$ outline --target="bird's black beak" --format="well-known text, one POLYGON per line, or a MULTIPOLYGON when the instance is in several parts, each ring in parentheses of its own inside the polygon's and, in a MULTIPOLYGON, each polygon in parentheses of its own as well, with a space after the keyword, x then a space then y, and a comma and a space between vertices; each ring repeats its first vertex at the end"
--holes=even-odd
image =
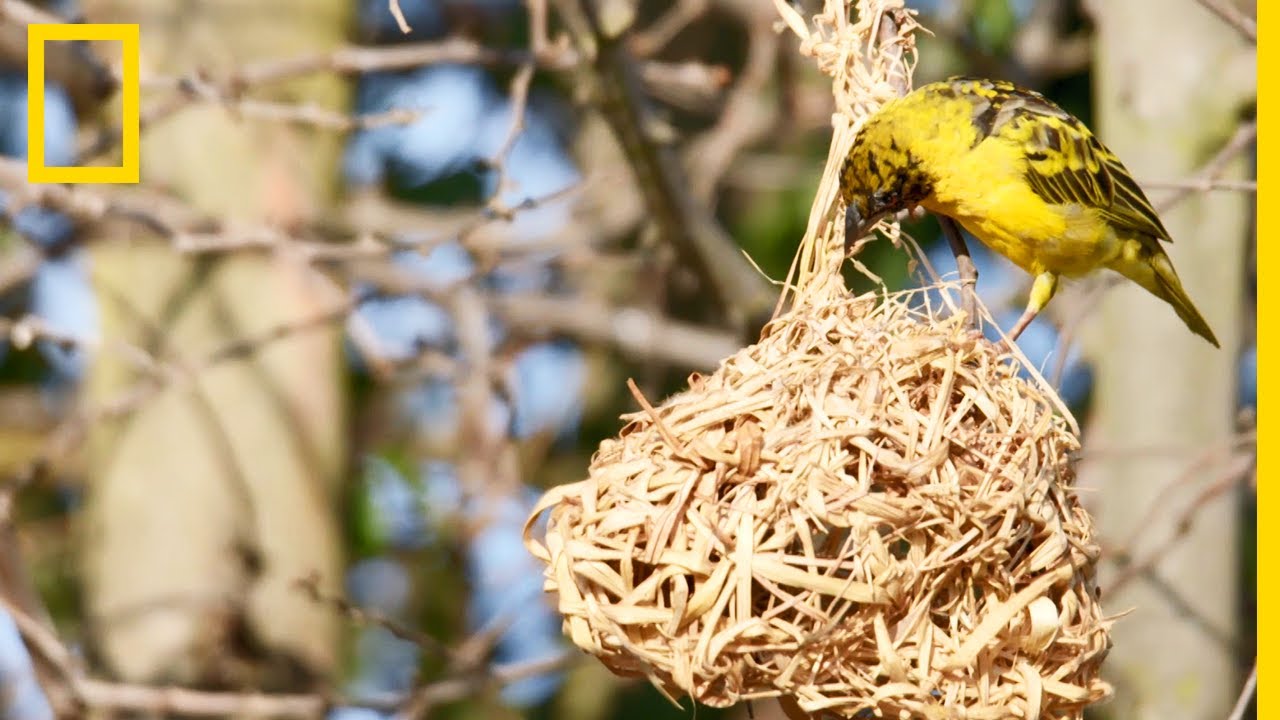
POLYGON ((855 203, 851 202, 846 206, 845 220, 844 253, 846 257, 851 253, 855 242, 863 236, 874 222, 874 218, 869 222, 863 218, 855 203))

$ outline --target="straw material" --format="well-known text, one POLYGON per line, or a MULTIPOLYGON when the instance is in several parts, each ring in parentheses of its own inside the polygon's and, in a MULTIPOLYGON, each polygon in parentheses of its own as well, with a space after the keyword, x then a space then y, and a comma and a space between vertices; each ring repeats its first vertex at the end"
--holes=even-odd
MULTIPOLYGON (((759 342, 736 353, 710 376, 691 375, 688 389, 655 407, 631 385, 639 407, 616 438, 602 442, 585 480, 548 491, 526 524, 526 545, 546 566, 546 589, 556 595, 569 639, 619 675, 646 677, 673 700, 686 694, 707 705, 727 706, 744 699, 778 697, 793 716, 921 718, 1080 718, 1086 705, 1110 693, 1097 674, 1110 642, 1093 581, 1098 551, 1091 521, 1075 497, 1070 455, 1079 448, 1076 424, 1058 398, 1022 357, 975 335, 956 311, 952 288, 850 297, 839 275, 842 224, 833 221, 838 162, 879 89, 858 95, 855 88, 892 88, 894 70, 909 78, 910 18, 898 14, 888 35, 881 20, 893 0, 860 0, 857 24, 843 21, 844 8, 833 0, 800 47, 833 75, 840 111, 829 165, 784 298, 791 307, 766 327, 759 342), (532 531, 545 512, 548 522, 543 540, 532 531)), ((804 24, 780 1, 786 24, 799 34, 804 24)))

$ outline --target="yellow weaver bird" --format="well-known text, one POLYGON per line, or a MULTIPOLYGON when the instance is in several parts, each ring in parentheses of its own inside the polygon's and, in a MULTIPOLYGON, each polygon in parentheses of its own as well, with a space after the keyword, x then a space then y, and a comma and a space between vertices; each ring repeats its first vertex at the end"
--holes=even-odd
POLYGON ((1218 340, 1185 291, 1160 241, 1171 240, 1159 217, 1127 169, 1082 122, 1036 92, 1001 81, 959 77, 926 85, 885 104, 862 127, 841 170, 841 196, 846 205, 846 250, 884 216, 917 206, 955 220, 975 237, 1034 276, 1029 304, 1009 335, 1015 339, 1056 293, 1060 276, 1079 277, 1101 268, 1112 269, 1171 305, 1188 327, 1217 347, 1218 340))

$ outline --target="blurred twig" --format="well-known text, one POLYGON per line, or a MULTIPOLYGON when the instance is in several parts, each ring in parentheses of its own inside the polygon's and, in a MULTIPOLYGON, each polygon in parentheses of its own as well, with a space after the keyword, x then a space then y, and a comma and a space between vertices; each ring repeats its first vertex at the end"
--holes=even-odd
POLYGON ((1220 179, 1206 178, 1202 179, 1156 181, 1141 181, 1140 185, 1147 189, 1169 189, 1206 192, 1218 190, 1225 191, 1252 193, 1257 193, 1257 181, 1228 180, 1220 179))
POLYGON ((24 245, 7 252, 3 257, 3 262, 0 266, 0 296, 29 282, 36 272, 43 259, 43 255, 37 248, 30 245, 24 245))
POLYGON ((683 367, 702 369, 712 369, 741 346, 735 334, 673 321, 656 314, 633 308, 610 308, 584 305, 580 302, 548 296, 527 296, 498 296, 491 299, 491 305, 498 314, 523 332, 535 334, 564 334, 589 343, 616 347, 627 356, 644 360, 660 360, 683 367))
MULTIPOLYGON (((320 227, 312 228, 319 237, 300 236, 270 225, 240 225, 222 222, 196 211, 178 199, 143 187, 126 189, 27 183, 25 162, 0 157, 0 188, 13 193, 3 215, 12 218, 26 206, 38 205, 61 212, 82 226, 114 219, 131 222, 167 241, 180 253, 221 253, 254 250, 291 253, 312 264, 380 259, 402 250, 431 248, 432 241, 399 238, 397 232, 426 230, 432 215, 420 209, 409 211, 408 227, 380 230, 353 226, 339 218, 328 220, 320 227)), ((441 223, 438 216, 434 218, 439 227, 438 244, 455 238, 464 244, 490 226, 503 226, 521 212, 567 197, 575 189, 571 186, 543 197, 528 198, 510 207, 493 203, 489 207, 452 214, 450 222, 441 223)))
POLYGON ((1243 719, 1256 692, 1257 686, 1257 663, 1255 658, 1255 662, 1243 686, 1235 704, 1227 720, 1243 720, 1243 719))
POLYGON ((410 34, 412 30, 405 17, 398 0, 388 0, 390 12, 395 20, 400 31, 404 34, 410 34))
POLYGON ((483 671, 463 673, 421 686, 414 691, 412 697, 395 716, 395 720, 414 720, 426 716, 433 707, 462 699, 488 686, 502 686, 525 678, 538 676, 565 666, 574 657, 566 653, 541 659, 504 665, 494 665, 483 671))
POLYGON ((694 197, 709 207, 713 202, 716 188, 737 155, 749 145, 761 139, 775 126, 778 113, 776 106, 770 106, 762 96, 773 74, 779 47, 778 35, 772 28, 777 15, 766 3, 742 9, 741 15, 748 32, 748 48, 744 67, 730 93, 715 126, 692 143, 689 152, 689 181, 694 197))
MULTIPOLYGON (((1181 473, 1160 493, 1142 516, 1142 521, 1135 524, 1131 532, 1119 546, 1123 548, 1133 547, 1148 530, 1165 506, 1173 497, 1175 491, 1185 485, 1199 482, 1207 472, 1236 459, 1241 451, 1257 445, 1257 431, 1253 429, 1232 435, 1223 442, 1216 443, 1200 450, 1181 473)), ((1124 447, 1120 448, 1096 448, 1080 454, 1082 460, 1095 461, 1108 455, 1129 458, 1138 458, 1145 455, 1159 457, 1173 451, 1186 449, 1169 447, 1161 448, 1124 447)))
POLYGON ((1108 588, 1110 592, 1117 592, 1135 578, 1149 572, 1167 556, 1172 548, 1189 533, 1195 517, 1202 508, 1227 491, 1237 487, 1246 470, 1231 468, 1229 472, 1225 473, 1202 491, 1186 509, 1178 516, 1175 522, 1176 532, 1140 558, 1122 560, 1118 558, 1123 570, 1112 582, 1108 588))
POLYGON ((1034 4, 1030 17, 1020 26, 1013 40, 1012 55, 1017 65, 1030 79, 1038 84, 1046 79, 1063 77, 1083 71, 1092 60, 1093 46, 1091 32, 1084 30, 1067 34, 1063 27, 1063 19, 1068 7, 1068 0, 1041 0, 1034 4))
MULTIPOLYGON (((365 236, 365 240, 343 245, 303 240, 271 227, 230 228, 218 233, 191 232, 183 228, 207 226, 210 222, 173 199, 150 196, 145 208, 79 186, 29 185, 25 179, 25 165, 19 161, 0 159, 0 187, 14 192, 17 204, 36 204, 64 212, 81 223, 100 222, 114 217, 136 222, 174 243, 178 252, 228 252, 257 248, 297 253, 300 260, 311 263, 380 259, 397 250, 418 247, 419 241, 397 242, 365 236)), ((519 329, 531 332, 554 332, 578 336, 587 341, 615 345, 630 352, 684 366, 711 367, 738 347, 726 334, 669 321, 625 309, 600 308, 599 313, 583 311, 581 305, 548 297, 522 297, 515 303, 498 295, 485 296, 485 303, 519 329)), ((330 311, 274 329, 258 338, 237 342, 195 365, 204 368, 257 349, 265 343, 320 324, 339 321, 354 311, 354 303, 344 303, 330 311)), ((434 302, 446 302, 448 296, 413 283, 405 283, 386 273, 368 275, 360 265, 347 270, 354 278, 373 281, 380 290, 393 293, 422 294, 434 302)), ((466 236, 468 226, 453 229, 453 237, 466 236)), ((512 214, 537 204, 531 202, 509 210, 512 214)), ((473 214, 473 222, 494 222, 473 214)))
POLYGON ((197 717, 228 717, 320 718, 330 705, 322 696, 315 694, 279 694, 206 692, 177 687, 152 687, 132 684, 104 682, 87 677, 75 658, 52 631, 0 596, 0 605, 13 618, 21 636, 37 659, 52 668, 60 682, 61 697, 56 693, 49 699, 63 716, 70 711, 69 704, 82 712, 90 708, 111 711, 135 711, 157 715, 177 713, 197 717))
POLYGON ((326 594, 321 587, 319 575, 310 576, 296 580, 296 587, 305 593, 312 601, 333 607, 352 622, 358 625, 374 625, 384 628, 394 636, 411 643, 430 653, 437 654, 447 654, 447 649, 436 639, 406 626, 380 612, 360 607, 340 596, 326 594))
POLYGON ((427 707, 465 697, 486 686, 500 686, 562 667, 571 657, 565 654, 527 662, 451 668, 444 678, 420 684, 408 694, 373 698, 346 698, 327 692, 294 693, 230 692, 205 691, 173 686, 162 687, 100 680, 88 676, 55 633, 0 596, 0 606, 13 618, 21 636, 37 660, 55 671, 60 686, 50 699, 62 716, 84 716, 91 711, 108 713, 135 712, 153 716, 177 715, 206 718, 234 717, 319 720, 335 707, 348 706, 398 713, 397 717, 418 718, 427 707))
POLYGON ((588 76, 600 110, 626 153, 655 225, 663 239, 675 248, 683 264, 698 276, 713 293, 726 316, 741 329, 760 325, 769 317, 776 293, 750 264, 707 207, 689 192, 688 181, 672 148, 655 142, 648 131, 649 115, 636 73, 637 61, 626 47, 630 21, 599 17, 596 6, 579 0, 556 0, 561 15, 572 29, 579 52, 592 58, 588 76))
POLYGON ((647 27, 632 34, 630 45, 632 52, 641 57, 645 57, 665 47, 688 25, 706 13, 709 6, 708 0, 675 0, 668 9, 647 27))
MULTIPOLYGON (((56 42, 45 44, 45 77, 47 81, 61 86, 68 94, 77 111, 85 115, 112 95, 118 87, 118 80, 107 66, 99 61, 83 42, 56 42)), ((4 0, 0 5, 0 63, 11 68, 25 68, 28 61, 27 27, 32 24, 59 24, 65 20, 21 0, 4 0)))
MULTIPOLYGON (((632 356, 660 360, 682 367, 711 368, 738 348, 735 336, 724 332, 675 322, 637 309, 585 308, 580 302, 543 295, 506 296, 469 294, 464 302, 455 290, 433 290, 409 279, 397 279, 397 274, 384 272, 377 276, 381 290, 396 294, 417 294, 459 313, 479 302, 478 312, 455 320, 466 320, 472 337, 488 326, 479 320, 491 312, 508 324, 517 336, 568 335, 586 343, 614 346, 632 356)), ((50 435, 43 452, 33 461, 38 465, 49 464, 78 447, 89 425, 129 415, 166 389, 176 386, 188 387, 222 364, 250 357, 272 344, 325 325, 346 321, 362 302, 358 297, 311 316, 269 328, 253 336, 234 339, 198 359, 181 360, 155 356, 140 347, 113 342, 110 347, 127 358, 142 377, 111 398, 95 406, 84 408, 61 422, 50 435)), ((16 322, 0 317, 0 337, 9 337, 18 346, 41 340, 90 352, 100 348, 91 340, 57 332, 33 316, 16 322)), ((465 375, 487 387, 494 377, 475 349, 465 375)))
POLYGON ((509 98, 511 116, 510 125, 504 140, 495 154, 487 160, 489 166, 497 169, 497 179, 494 192, 488 203, 490 207, 501 208, 502 204, 501 198, 511 183, 507 170, 506 160, 525 128, 525 117, 530 87, 536 65, 530 62, 521 66, 512 80, 509 98))
POLYGON ((1198 191, 1207 191, 1213 188, 1213 184, 1218 181, 1231 162, 1253 144, 1257 137, 1257 120, 1251 120, 1240 125, 1218 153, 1205 164, 1185 185, 1157 204, 1156 208, 1159 213, 1166 212, 1198 191))
POLYGON ((1237 434, 1224 443, 1214 445, 1195 458, 1145 512, 1142 521, 1135 524, 1133 532, 1115 548, 1106 553, 1123 568, 1119 575, 1111 582, 1109 590, 1114 593, 1135 578, 1150 572, 1191 529, 1197 514, 1214 499, 1237 486, 1253 465, 1257 449, 1241 452, 1256 445, 1256 430, 1237 434), (1207 471, 1214 468, 1218 469, 1212 479, 1181 512, 1173 524, 1173 533, 1154 545, 1139 557, 1135 557, 1135 548, 1144 531, 1152 527, 1163 507, 1178 487, 1199 481, 1207 471))
MULTIPOLYGON (((180 76, 153 76, 142 79, 143 90, 170 92, 170 96, 142 110, 139 125, 143 129, 158 123, 196 101, 223 103, 231 110, 250 108, 245 114, 345 130, 365 129, 379 125, 413 121, 407 114, 426 111, 422 108, 397 108, 373 116, 351 117, 336 112, 249 100, 244 95, 252 89, 321 72, 348 74, 405 70, 436 64, 450 63, 522 67, 532 65, 545 70, 568 71, 580 64, 576 52, 536 37, 531 49, 495 49, 461 37, 437 41, 384 46, 349 46, 332 51, 258 62, 234 70, 219 80, 202 71, 180 76)), ((641 65, 641 76, 651 91, 714 92, 722 82, 723 72, 711 67, 702 71, 696 62, 675 64, 648 60, 641 65)), ((77 164, 86 164, 117 146, 120 140, 120 128, 108 127, 77 153, 77 164)))
POLYGON ((1238 31, 1243 37, 1252 43, 1257 44, 1257 23, 1255 19, 1248 17, 1226 0, 1197 0, 1200 4, 1238 31))

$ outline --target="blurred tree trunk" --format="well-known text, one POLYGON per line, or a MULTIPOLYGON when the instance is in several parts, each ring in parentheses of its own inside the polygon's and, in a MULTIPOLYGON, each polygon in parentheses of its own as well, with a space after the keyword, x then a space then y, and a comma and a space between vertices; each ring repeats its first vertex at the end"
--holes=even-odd
MULTIPOLYGON (((186 682, 217 686, 293 687, 335 669, 339 628, 333 609, 313 602, 294 583, 315 573, 326 592, 339 587, 342 568, 336 489, 345 462, 342 360, 339 327, 307 323, 331 310, 342 296, 296 261, 279 254, 192 258, 133 226, 118 226, 93 247, 93 281, 100 303, 104 350, 94 359, 85 394, 89 408, 115 401, 143 376, 127 353, 111 350, 129 342, 178 367, 200 365, 215 349, 289 325, 305 326, 238 359, 201 372, 195 382, 172 384, 121 418, 95 424, 90 433, 88 490, 83 539, 85 594, 94 647, 113 672, 129 680, 186 682)), ((295 224, 331 204, 337 188, 341 138, 332 132, 236 118, 232 110, 213 103, 195 103, 143 133, 140 172, 147 183, 168 188, 204 213, 233 222, 295 224)), ((88 0, 85 9, 90 21, 141 23, 142 77, 207 70, 219 78, 245 63, 332 49, 345 41, 349 0, 212 0, 176 3, 169 0, 88 0)), ((334 109, 346 107, 345 81, 328 74, 266 88, 255 95, 282 102, 315 102, 334 109)), ((143 92, 143 113, 159 97, 143 92)))
MULTIPOLYGON (((1081 480, 1103 536, 1112 546, 1140 533, 1141 540, 1127 549, 1138 559, 1175 533, 1182 510, 1198 492, 1222 477, 1222 462, 1201 465, 1193 484, 1177 483, 1197 456, 1226 442, 1235 430, 1237 356, 1243 320, 1243 271, 1251 201, 1240 193, 1217 192, 1196 194, 1162 216, 1175 241, 1167 247, 1184 284, 1223 344, 1218 351, 1187 330, 1169 307, 1128 283, 1109 295, 1090 349, 1098 373, 1094 411, 1085 448, 1108 448, 1104 458, 1084 464, 1081 480), (1164 495, 1172 499, 1151 519, 1145 513, 1164 495)), ((1233 136, 1244 104, 1255 95, 1254 51, 1230 28, 1195 2, 1152 3, 1148 0, 1089 0, 1096 27, 1096 130, 1141 181, 1188 179, 1233 136)), ((1118 691, 1115 702, 1100 709, 1101 716, 1138 720, 1223 718, 1239 690, 1237 593, 1239 566, 1236 503, 1220 498, 1199 510, 1187 534, 1147 573, 1108 596, 1114 573, 1101 579, 1103 598, 1109 612, 1135 611, 1116 622, 1107 670, 1118 691)), ((1245 162, 1236 161, 1225 177, 1241 177, 1245 162)))

